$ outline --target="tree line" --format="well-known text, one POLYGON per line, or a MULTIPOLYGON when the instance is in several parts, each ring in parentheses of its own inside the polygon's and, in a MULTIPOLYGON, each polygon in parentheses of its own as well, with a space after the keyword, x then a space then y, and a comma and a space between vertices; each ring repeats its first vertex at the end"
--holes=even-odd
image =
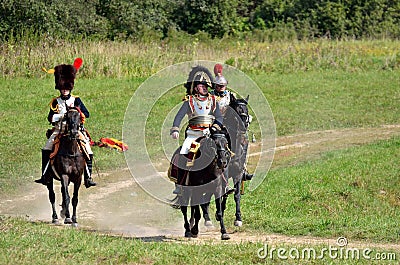
POLYGON ((63 38, 85 38, 118 40, 135 39, 163 39, 177 33, 189 35, 204 34, 212 38, 221 38, 227 36, 256 36, 262 41, 268 36, 275 39, 284 38, 309 39, 322 37, 335 38, 400 38, 400 1, 396 0, 216 0, 62 0, 2 0, 0 4, 0 36, 5 40, 28 31, 63 38))

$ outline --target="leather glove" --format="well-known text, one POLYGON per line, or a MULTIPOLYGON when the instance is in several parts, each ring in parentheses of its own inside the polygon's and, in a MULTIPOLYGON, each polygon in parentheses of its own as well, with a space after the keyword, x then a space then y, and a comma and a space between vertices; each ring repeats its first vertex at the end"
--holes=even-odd
POLYGON ((179 137, 179 132, 178 132, 175 131, 171 133, 171 137, 174 139, 178 139, 179 137))

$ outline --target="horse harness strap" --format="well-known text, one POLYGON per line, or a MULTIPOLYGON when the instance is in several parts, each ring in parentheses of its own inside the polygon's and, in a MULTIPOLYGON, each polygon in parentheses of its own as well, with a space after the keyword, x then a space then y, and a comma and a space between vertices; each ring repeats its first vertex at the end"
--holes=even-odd
MULTIPOLYGON (((60 141, 61 135, 62 134, 58 134, 55 138, 54 140, 54 144, 53 147, 54 145, 53 151, 50 155, 49 158, 50 156, 50 161, 53 161, 53 158, 57 155, 59 148, 60 141)), ((50 163, 53 164, 53 163, 54 162, 50 163)))
POLYGON ((84 138, 82 134, 79 134, 78 144, 80 152, 80 153, 76 155, 74 154, 69 154, 59 153, 60 138, 62 137, 62 134, 58 134, 54 140, 54 146, 53 151, 50 155, 50 159, 51 165, 53 165, 54 159, 54 158, 57 154, 60 155, 70 157, 78 157, 84 155, 85 159, 89 161, 90 157, 87 151, 83 142, 84 142, 84 138))
POLYGON ((193 141, 191 145, 191 147, 189 151, 188 158, 188 162, 187 160, 186 166, 189 167, 194 166, 194 162, 199 148, 200 148, 200 142, 194 141, 193 141))

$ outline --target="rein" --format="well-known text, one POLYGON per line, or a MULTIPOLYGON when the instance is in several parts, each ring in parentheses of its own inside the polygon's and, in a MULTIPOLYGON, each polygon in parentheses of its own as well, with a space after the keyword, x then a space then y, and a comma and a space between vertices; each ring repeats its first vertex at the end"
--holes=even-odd
MULTIPOLYGON (((66 121, 65 124, 65 132, 62 134, 60 138, 68 137, 68 138, 71 142, 76 141, 76 145, 78 146, 78 152, 74 153, 73 154, 60 151, 56 154, 58 155, 66 157, 74 158, 78 157, 83 156, 83 153, 81 149, 80 142, 83 142, 83 140, 79 138, 79 133, 73 134, 71 132, 70 126, 70 122, 68 119, 68 113, 71 112, 77 112, 80 116, 80 111, 77 109, 73 108, 69 108, 63 119, 66 121)), ((63 123, 61 121, 61 127, 63 123)), ((62 128, 59 130, 62 131, 62 128)), ((75 143, 71 143, 74 144, 75 144, 75 143)))

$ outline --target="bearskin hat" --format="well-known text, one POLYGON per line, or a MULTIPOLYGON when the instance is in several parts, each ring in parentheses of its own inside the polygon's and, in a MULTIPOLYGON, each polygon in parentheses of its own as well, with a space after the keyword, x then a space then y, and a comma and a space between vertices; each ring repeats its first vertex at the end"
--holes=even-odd
POLYGON ((72 90, 74 87, 74 82, 76 75, 76 69, 73 65, 69 65, 64 64, 60 65, 59 65, 54 68, 55 72, 54 71, 55 81, 55 89, 62 90, 60 89, 65 89, 72 90))
POLYGON ((193 95, 194 91, 194 88, 200 83, 205 85, 213 89, 215 81, 210 71, 206 67, 202 66, 197 66, 193 67, 189 74, 187 81, 184 86, 186 89, 186 94, 189 95, 193 95))
POLYGON ((63 89, 72 90, 74 87, 74 82, 78 69, 81 67, 82 63, 82 58, 78 58, 74 61, 73 65, 69 65, 65 64, 58 65, 53 69, 46 72, 52 72, 51 70, 55 71, 54 72, 55 80, 55 89, 59 90, 63 89))

